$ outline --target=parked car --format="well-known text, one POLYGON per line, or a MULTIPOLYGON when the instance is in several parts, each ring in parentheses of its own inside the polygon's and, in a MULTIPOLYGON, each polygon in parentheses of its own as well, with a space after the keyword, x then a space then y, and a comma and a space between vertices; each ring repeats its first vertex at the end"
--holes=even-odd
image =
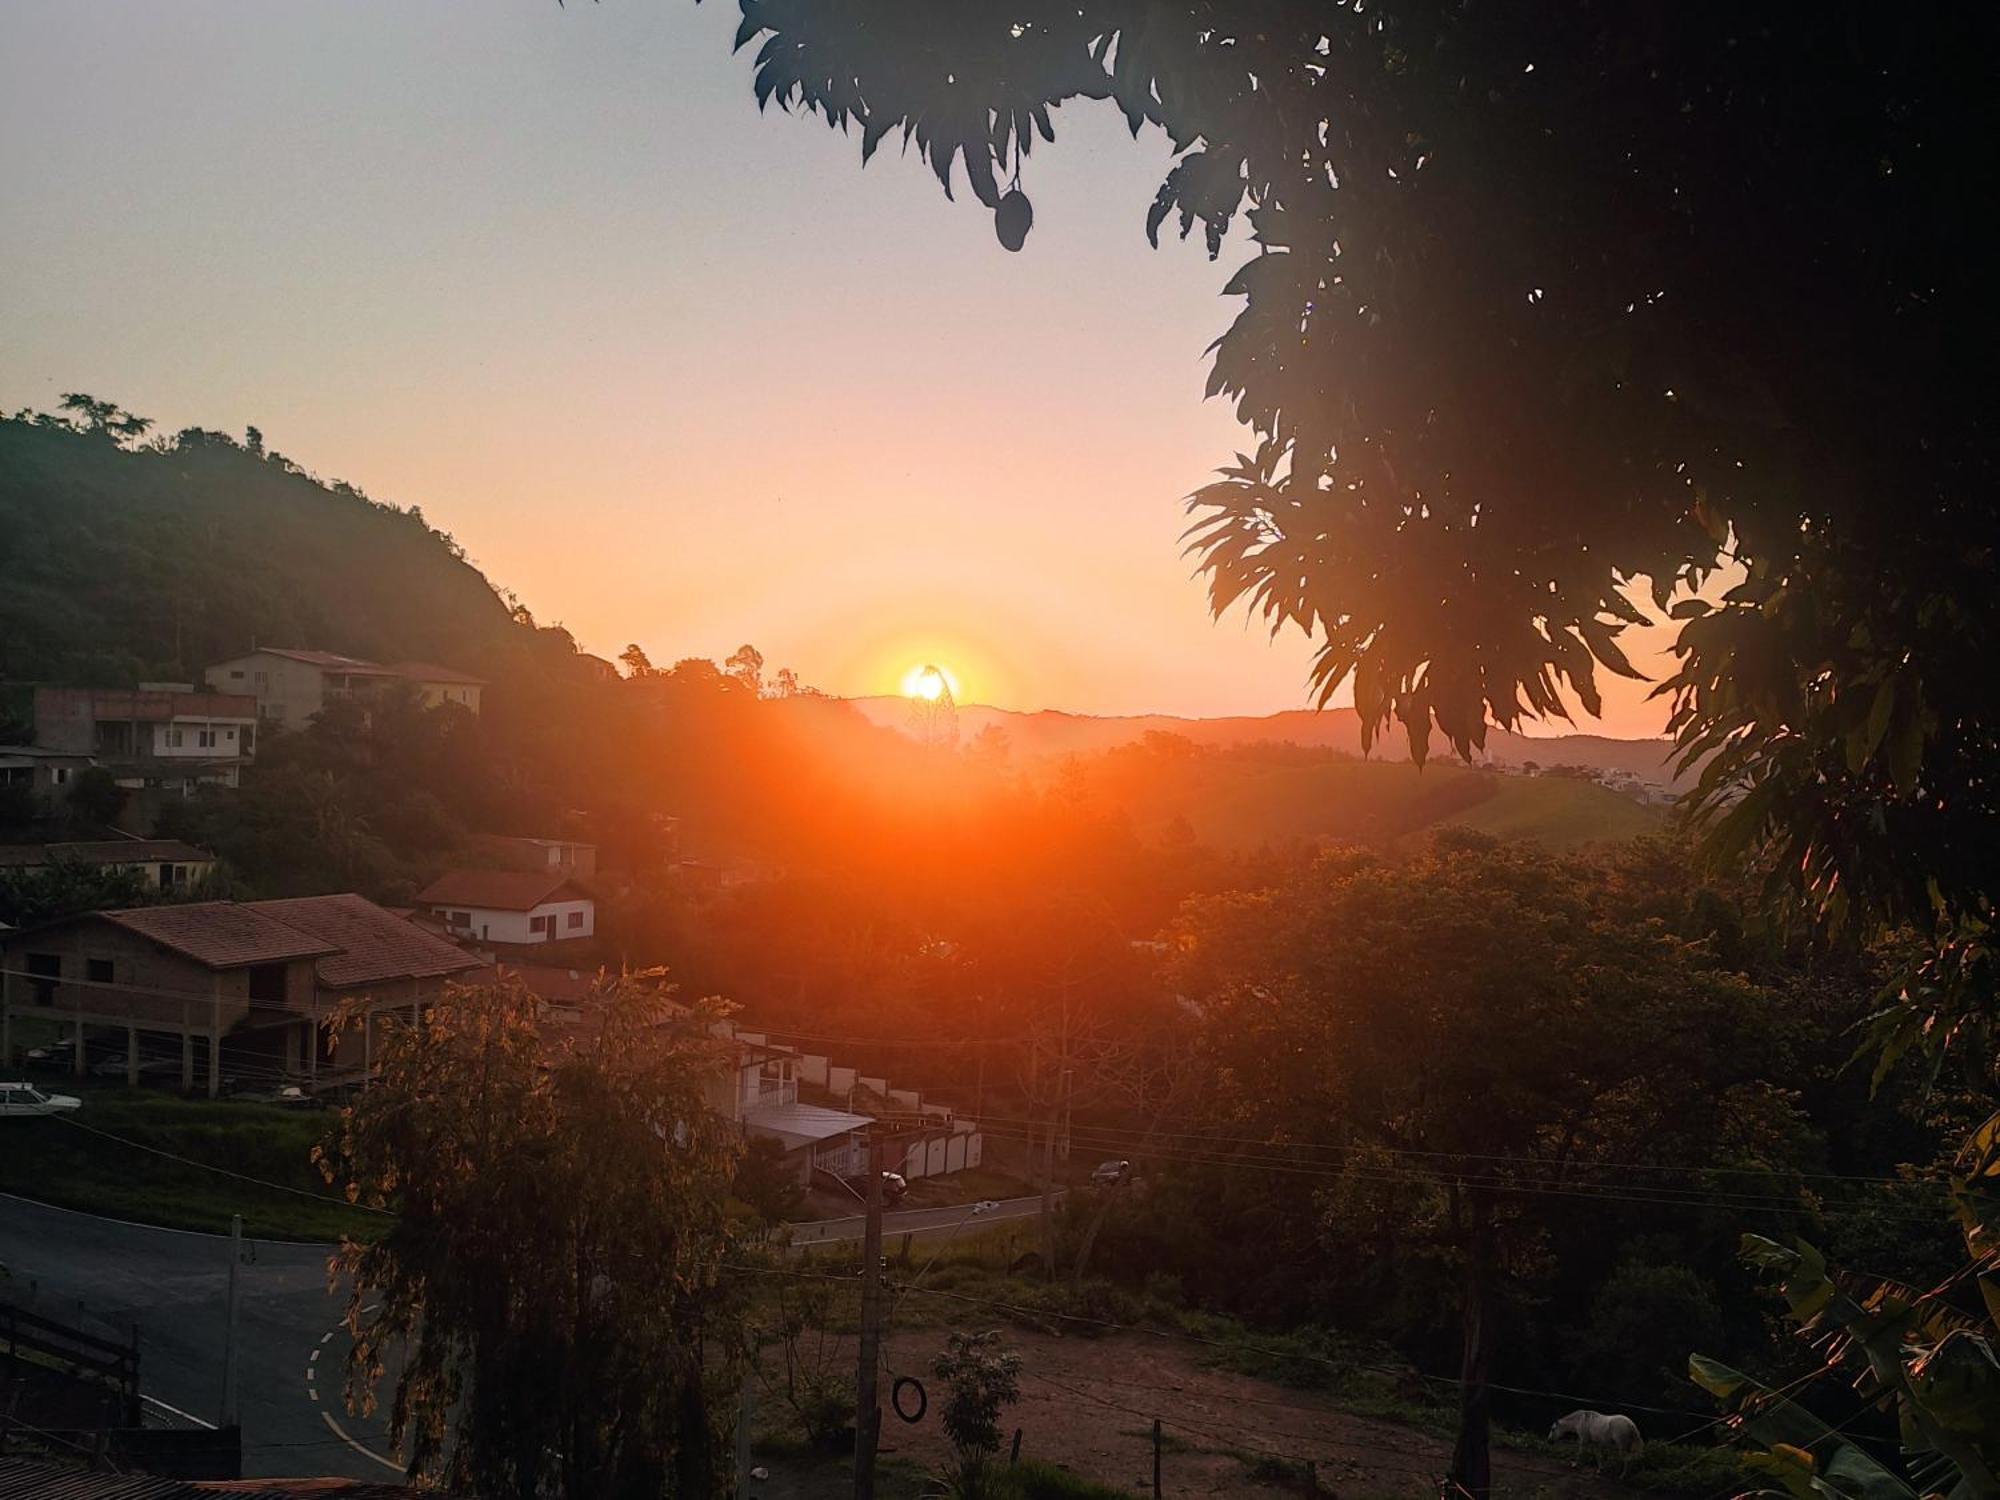
POLYGON ((227 1097, 239 1101, 262 1103, 288 1109, 309 1110, 324 1109, 327 1101, 297 1085, 284 1085, 274 1088, 250 1087, 231 1088, 227 1097))
POLYGON ((1095 1186, 1113 1186, 1121 1184, 1129 1179, 1132 1169, 1131 1161, 1122 1159, 1101 1161, 1090 1173, 1090 1183, 1095 1186))
POLYGON ((44 1116, 73 1112, 80 1108, 82 1102, 75 1096, 45 1093, 33 1084, 17 1081, 13 1082, 0 1082, 0 1118, 44 1116))
MULTIPOLYGON (((900 1173, 884 1170, 882 1174, 882 1195, 884 1203, 892 1206, 900 1201, 908 1192, 908 1183, 900 1173)), ((867 1189, 867 1179, 865 1174, 856 1174, 843 1180, 857 1197, 865 1198, 867 1189)))
MULTIPOLYGON (((140 1058, 137 1071, 141 1084, 166 1085, 178 1084, 183 1067, 179 1058, 157 1055, 140 1058)), ((123 1052, 108 1055, 91 1064, 88 1071, 95 1077, 115 1081, 124 1079, 127 1074, 127 1060, 123 1052)))

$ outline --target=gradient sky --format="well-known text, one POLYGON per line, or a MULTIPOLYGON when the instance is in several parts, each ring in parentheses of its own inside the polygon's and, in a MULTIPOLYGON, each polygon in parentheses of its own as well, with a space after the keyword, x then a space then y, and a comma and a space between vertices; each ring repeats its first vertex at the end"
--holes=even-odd
MULTIPOLYGON (((452 531, 494 581, 607 656, 638 640, 656 660, 726 653, 745 640, 836 693, 892 692, 912 662, 936 657, 982 702, 1103 712, 1258 713, 1301 705, 1308 646, 1235 619, 1214 624, 1178 547, 1182 497, 1244 441, 1225 406, 1201 401, 1205 348, 1234 312, 1217 294, 1246 247, 1211 265, 1198 244, 1146 248, 1142 220, 1168 156, 1157 134, 1132 142, 1114 111, 1068 108, 1024 175, 1037 215, 1026 252, 1007 255, 969 192, 947 203, 927 169, 886 149, 864 173, 856 144, 814 121, 757 113, 728 0, 608 0, 561 9, 551 0, 7 0, 0 17, 0 407, 51 406, 70 389, 113 398, 162 426, 261 427, 268 443, 320 475, 347 479, 452 531)), ((1663 714, 1628 691, 1606 709, 1611 733, 1656 733, 1663 714)))

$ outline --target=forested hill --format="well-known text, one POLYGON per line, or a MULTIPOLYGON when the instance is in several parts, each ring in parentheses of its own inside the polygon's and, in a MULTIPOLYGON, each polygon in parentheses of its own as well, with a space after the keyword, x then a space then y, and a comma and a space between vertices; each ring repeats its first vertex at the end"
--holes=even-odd
POLYGON ((535 639, 450 537, 428 526, 420 512, 376 502, 348 485, 324 483, 261 445, 196 428, 139 445, 133 419, 104 404, 67 424, 48 417, 0 418, 0 679, 116 686, 143 680, 195 680, 206 664, 260 645, 311 646, 374 659, 436 661, 495 676, 535 639))

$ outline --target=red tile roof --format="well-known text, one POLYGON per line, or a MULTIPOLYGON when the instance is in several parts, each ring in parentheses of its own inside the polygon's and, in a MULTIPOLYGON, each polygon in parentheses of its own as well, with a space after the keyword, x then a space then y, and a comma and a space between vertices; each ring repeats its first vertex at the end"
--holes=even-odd
POLYGON ((336 947, 337 951, 319 959, 315 967, 320 982, 329 988, 346 989, 397 979, 458 975, 481 965, 476 956, 353 893, 261 901, 251 907, 336 947))
POLYGON ((231 969, 308 957, 318 958, 339 952, 338 946, 306 932, 253 905, 216 901, 153 906, 100 912, 96 916, 213 969, 231 969))
POLYGON ((528 911, 548 901, 560 899, 586 899, 583 892, 572 886, 568 877, 560 872, 497 870, 454 870, 443 875, 415 897, 419 905, 514 911, 528 911))
POLYGON ((335 653, 314 650, 261 647, 249 655, 263 654, 280 657, 319 667, 354 673, 392 675, 389 670, 376 663, 335 653))

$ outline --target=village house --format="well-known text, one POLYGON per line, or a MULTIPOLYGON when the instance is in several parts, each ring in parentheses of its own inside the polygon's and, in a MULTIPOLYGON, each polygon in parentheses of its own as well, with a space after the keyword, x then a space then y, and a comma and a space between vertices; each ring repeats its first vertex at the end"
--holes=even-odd
POLYGON ((587 879, 597 873, 597 847, 591 843, 567 839, 486 835, 477 840, 477 849, 496 865, 510 869, 555 872, 587 879))
POLYGON ((443 875, 415 897, 417 908, 437 919, 451 936, 495 947, 527 947, 593 937, 595 930, 595 901, 565 873, 559 870, 454 870, 443 875))
POLYGON ((427 707, 456 704, 478 714, 485 680, 447 667, 418 662, 381 664, 330 652, 292 649, 263 648, 209 666, 204 673, 207 684, 218 691, 251 695, 263 720, 290 728, 302 728, 329 703, 340 699, 367 698, 401 683, 414 690, 427 707))
POLYGON ((198 1073, 212 1097, 230 1068, 260 1082, 282 1077, 307 1083, 328 1072, 366 1072, 377 1020, 384 1011, 415 1018, 448 980, 478 967, 480 959, 351 893, 247 903, 215 901, 94 912, 0 934, 0 1069, 13 1064, 20 1020, 52 1021, 69 1041, 72 1066, 82 1073, 93 1047, 123 1048, 128 1082, 138 1081, 143 1058, 153 1067, 177 1057, 181 1088, 194 1090, 198 1073), (352 997, 368 1001, 367 1023, 335 1041, 326 1023, 352 997))
POLYGON ((137 873, 149 889, 175 890, 200 883, 212 874, 218 863, 214 854, 177 840, 125 838, 121 839, 40 844, 0 845, 0 869, 44 869, 60 865, 74 865, 109 871, 137 873))
POLYGON ((33 701, 36 748, 64 757, 88 757, 109 769, 120 787, 187 797, 202 785, 238 786, 241 768, 255 755, 257 712, 254 698, 225 692, 198 692, 189 685, 154 683, 135 690, 58 687, 37 687, 33 701))
POLYGON ((67 792, 75 776, 95 763, 90 754, 52 750, 38 746, 0 745, 0 789, 18 788, 46 801, 61 797, 67 792))

